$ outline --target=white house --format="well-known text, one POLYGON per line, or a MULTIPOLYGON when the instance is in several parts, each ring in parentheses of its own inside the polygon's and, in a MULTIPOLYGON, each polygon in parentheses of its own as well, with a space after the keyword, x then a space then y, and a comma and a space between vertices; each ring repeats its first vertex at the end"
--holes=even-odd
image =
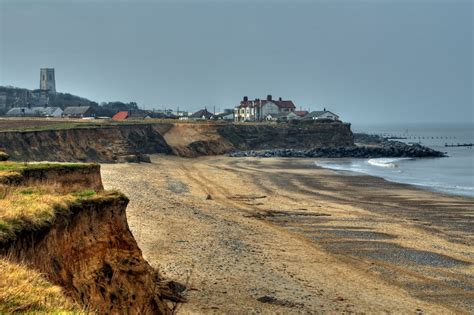
POLYGON ((283 100, 281 97, 277 100, 273 100, 272 95, 268 95, 266 100, 254 99, 256 100, 249 100, 247 96, 245 96, 238 106, 235 107, 234 112, 234 117, 235 121, 260 121, 265 120, 269 116, 275 115, 279 113, 286 113, 295 111, 296 107, 291 100, 283 100))
POLYGON ((11 108, 5 115, 11 117, 31 117, 38 116, 38 114, 30 107, 13 107, 15 108, 11 108))
POLYGON ((284 121, 297 120, 301 118, 295 113, 293 112, 280 112, 278 113, 271 113, 265 116, 264 119, 270 121, 284 121))
POLYGON ((303 120, 315 120, 322 119, 339 120, 339 116, 330 111, 328 111, 325 109, 322 111, 315 111, 311 112, 305 116, 304 115, 303 120))
POLYGON ((63 110, 59 107, 34 107, 32 108, 34 112, 38 113, 38 116, 49 117, 61 117, 63 112, 63 110))

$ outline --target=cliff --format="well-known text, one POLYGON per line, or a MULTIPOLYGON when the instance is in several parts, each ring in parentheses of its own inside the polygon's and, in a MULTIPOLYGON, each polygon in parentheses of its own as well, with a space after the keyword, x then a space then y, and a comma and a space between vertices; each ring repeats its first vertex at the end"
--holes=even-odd
MULTIPOLYGON (((24 268, 22 264, 26 265, 27 270, 46 275, 44 287, 61 286, 65 300, 72 300, 76 308, 100 313, 165 314, 170 312, 158 287, 160 279, 158 275, 143 258, 140 250, 129 229, 125 213, 128 200, 125 196, 117 192, 108 192, 103 190, 98 165, 60 164, 31 164, 31 168, 19 163, 1 163, 0 168, 7 177, 17 179, 13 181, 5 180, 0 186, 2 194, 0 201, 0 263, 8 267, 0 271, 0 278, 7 277, 3 273, 7 270, 24 268)), ((11 288, 11 283, 21 283, 17 278, 9 283, 0 283, 0 291, 9 293, 0 294, 0 310, 5 313, 18 309, 29 311, 57 311, 63 308, 44 308, 45 302, 39 301, 31 302, 17 296, 29 296, 32 300, 36 294, 31 294, 32 288, 11 288), (23 305, 13 305, 11 300, 20 300, 23 305)))
POLYGON ((18 131, 8 131, 0 132, 0 148, 10 155, 13 160, 22 161, 46 161, 117 162, 128 160, 130 156, 157 153, 172 154, 185 157, 222 154, 238 150, 273 149, 277 148, 308 149, 322 147, 348 146, 353 145, 353 140, 350 125, 337 122, 329 123, 319 123, 315 122, 291 124, 239 124, 208 122, 202 123, 186 123, 177 122, 169 123, 122 124, 99 126, 84 128, 70 128, 46 130, 18 131))
POLYGON ((22 131, 0 132, 0 145, 6 153, 10 155, 12 160, 21 161, 52 161, 75 162, 115 162, 128 155, 152 153, 167 153, 172 152, 161 135, 169 126, 133 125, 120 125, 116 126, 97 126, 86 128, 72 128, 32 131, 22 131))

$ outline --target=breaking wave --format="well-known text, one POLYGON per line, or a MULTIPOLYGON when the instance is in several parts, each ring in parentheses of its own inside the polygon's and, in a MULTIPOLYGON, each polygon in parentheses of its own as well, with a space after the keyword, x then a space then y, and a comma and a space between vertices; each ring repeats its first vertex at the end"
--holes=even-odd
POLYGON ((389 168, 397 168, 398 166, 398 164, 397 164, 399 161, 411 159, 409 158, 376 158, 372 159, 369 159, 367 162, 372 165, 375 166, 389 168))

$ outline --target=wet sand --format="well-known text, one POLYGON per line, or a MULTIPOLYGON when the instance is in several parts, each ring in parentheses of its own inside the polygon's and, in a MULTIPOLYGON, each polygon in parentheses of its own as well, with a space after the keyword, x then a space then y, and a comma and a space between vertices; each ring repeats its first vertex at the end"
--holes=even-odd
POLYGON ((127 215, 131 229, 146 259, 166 278, 186 283, 188 302, 178 306, 179 313, 283 313, 354 312, 377 313, 469 313, 474 307, 474 199, 427 192, 408 185, 391 183, 375 177, 347 175, 315 167, 311 159, 270 159, 215 157, 186 159, 170 156, 153 156, 151 164, 110 164, 102 166, 103 183, 107 189, 119 189, 131 198, 127 215))

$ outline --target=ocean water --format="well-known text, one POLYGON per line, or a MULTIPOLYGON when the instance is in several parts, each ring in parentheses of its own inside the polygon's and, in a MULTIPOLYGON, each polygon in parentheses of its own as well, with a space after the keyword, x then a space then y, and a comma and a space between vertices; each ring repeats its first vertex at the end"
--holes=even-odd
POLYGON ((456 195, 474 197, 474 147, 445 147, 445 143, 451 144, 464 143, 474 143, 474 124, 442 125, 352 125, 353 132, 363 132, 371 134, 402 136, 408 139, 400 140, 407 143, 415 142, 432 148, 447 153, 448 157, 442 158, 387 158, 365 159, 334 159, 320 160, 315 163, 319 166, 336 170, 360 173, 381 177, 390 181, 414 185, 426 189, 456 195))

